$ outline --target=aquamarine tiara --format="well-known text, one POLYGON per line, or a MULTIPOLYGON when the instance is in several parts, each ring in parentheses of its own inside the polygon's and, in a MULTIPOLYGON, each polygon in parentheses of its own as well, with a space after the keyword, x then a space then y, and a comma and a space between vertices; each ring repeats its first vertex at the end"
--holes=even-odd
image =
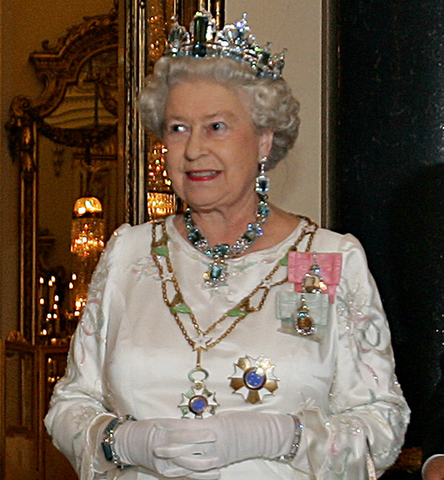
POLYGON ((271 55, 271 41, 264 48, 258 45, 247 21, 247 14, 244 13, 242 19, 232 24, 225 25, 222 30, 217 30, 216 25, 211 13, 202 10, 197 12, 190 26, 190 33, 175 18, 169 35, 165 55, 173 57, 183 56, 204 57, 226 57, 249 64, 259 77, 265 76, 274 79, 281 78, 283 68, 285 64, 285 48, 280 54, 271 55))

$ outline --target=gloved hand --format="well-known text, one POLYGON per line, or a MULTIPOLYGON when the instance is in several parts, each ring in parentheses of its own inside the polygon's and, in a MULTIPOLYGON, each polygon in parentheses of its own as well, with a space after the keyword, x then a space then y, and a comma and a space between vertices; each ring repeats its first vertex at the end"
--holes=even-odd
POLYGON ((175 452, 175 456, 193 457, 207 451, 209 447, 217 438, 213 430, 191 428, 193 421, 186 419, 152 419, 150 420, 128 421, 119 426, 115 432, 115 442, 113 446, 115 452, 123 463, 143 467, 169 478, 184 477, 193 479, 216 480, 221 477, 219 471, 210 467, 201 472, 192 471, 186 467, 174 463, 171 458, 162 458, 155 455, 155 449, 166 445, 175 452))
POLYGON ((295 422, 290 415, 248 412, 226 412, 204 419, 190 420, 188 429, 183 438, 174 440, 185 443, 189 443, 188 437, 196 439, 194 433, 202 432, 201 440, 206 439, 206 448, 202 449, 199 455, 195 455, 192 451, 178 450, 176 445, 165 443, 154 450, 155 456, 166 460, 170 460, 176 465, 195 472, 202 472, 223 467, 236 462, 258 457, 272 459, 289 453, 295 436, 295 422), (213 437, 209 433, 213 431, 213 437))

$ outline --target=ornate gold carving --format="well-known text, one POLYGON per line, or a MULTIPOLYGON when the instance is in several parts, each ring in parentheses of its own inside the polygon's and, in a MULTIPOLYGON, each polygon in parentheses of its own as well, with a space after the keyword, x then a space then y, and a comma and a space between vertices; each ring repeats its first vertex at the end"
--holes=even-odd
POLYGON ((117 3, 109 14, 90 17, 86 17, 84 22, 69 29, 67 35, 58 39, 56 45, 50 46, 47 40, 42 43, 43 51, 36 51, 31 54, 29 59, 36 71, 37 75, 45 83, 45 88, 40 98, 34 104, 34 109, 38 109, 38 114, 41 118, 50 114, 63 100, 68 83, 76 83, 78 72, 85 60, 93 54, 117 49, 118 43, 118 12, 117 3))
POLYGON ((148 11, 148 20, 150 35, 150 40, 148 52, 151 63, 154 63, 161 57, 164 51, 167 34, 166 27, 166 20, 164 16, 164 7, 161 2, 157 2, 149 2, 148 11))
POLYGON ((21 332, 15 330, 11 330, 8 335, 7 340, 9 342, 24 344, 28 344, 28 343, 27 339, 23 336, 21 332))

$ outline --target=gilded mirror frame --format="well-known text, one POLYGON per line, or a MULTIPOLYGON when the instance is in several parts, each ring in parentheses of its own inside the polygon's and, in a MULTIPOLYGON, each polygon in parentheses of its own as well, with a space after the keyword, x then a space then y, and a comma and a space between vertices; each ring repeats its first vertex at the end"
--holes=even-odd
MULTIPOLYGON (((76 82, 82 67, 88 59, 104 53, 118 50, 118 6, 116 1, 114 8, 107 14, 85 18, 83 23, 71 27, 65 36, 60 38, 53 47, 46 40, 42 44, 42 50, 31 53, 29 59, 44 87, 42 92, 38 98, 32 99, 25 96, 18 96, 13 99, 10 110, 10 120, 6 127, 9 132, 9 145, 12 158, 20 164, 20 246, 19 250, 20 272, 20 300, 18 328, 23 337, 33 344, 38 343, 38 327, 36 315, 37 306, 38 246, 38 200, 39 154, 39 135, 42 134, 56 143, 67 145, 75 145, 79 140, 79 130, 60 129, 47 124, 45 120, 59 107, 65 97, 68 88, 76 82)), ((111 125, 98 134, 97 141, 107 137, 117 129, 116 125, 111 125)), ((109 108, 117 110, 117 103, 109 108)))
MULTIPOLYGON (((86 59, 103 51, 118 50, 118 112, 117 131, 118 145, 117 154, 119 182, 117 196, 119 222, 141 223, 147 220, 147 194, 150 190, 150 182, 147 176, 147 168, 152 160, 154 146, 157 140, 147 135, 140 123, 135 106, 138 93, 143 86, 145 77, 152 70, 154 62, 162 55, 167 31, 173 15, 177 15, 181 23, 188 25, 200 4, 199 0, 153 0, 147 3, 136 0, 114 0, 114 8, 107 14, 85 18, 83 23, 71 27, 66 35, 60 38, 55 46, 50 46, 47 41, 42 43, 43 50, 31 53, 29 59, 45 88, 36 100, 21 95, 13 99, 10 110, 10 120, 7 125, 11 156, 20 166, 20 245, 19 249, 20 273, 20 300, 18 328, 22 336, 32 344, 39 343, 39 323, 37 318, 39 249, 38 232, 38 221, 39 135, 45 120, 63 101, 68 85, 73 83, 86 59)), ((204 4, 213 14, 217 21, 222 25, 225 8, 224 0, 207 0, 204 4)), ((68 141, 55 129, 48 129, 43 135, 61 143, 68 141)), ((76 143, 73 136, 68 142, 76 143)), ((104 131, 105 137, 110 131, 104 131)))

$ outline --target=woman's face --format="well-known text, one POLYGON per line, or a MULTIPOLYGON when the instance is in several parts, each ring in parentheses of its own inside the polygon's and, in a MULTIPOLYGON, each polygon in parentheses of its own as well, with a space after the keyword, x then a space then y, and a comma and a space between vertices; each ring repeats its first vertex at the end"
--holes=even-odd
POLYGON ((215 82, 199 80, 194 82, 183 82, 173 87, 168 98, 166 106, 164 143, 167 149, 166 159, 169 176, 173 183, 173 187, 178 196, 193 208, 202 211, 238 207, 244 202, 250 202, 254 196, 255 177, 257 176, 259 159, 269 154, 273 136, 270 132, 258 135, 253 127, 244 92, 238 93, 215 82))

